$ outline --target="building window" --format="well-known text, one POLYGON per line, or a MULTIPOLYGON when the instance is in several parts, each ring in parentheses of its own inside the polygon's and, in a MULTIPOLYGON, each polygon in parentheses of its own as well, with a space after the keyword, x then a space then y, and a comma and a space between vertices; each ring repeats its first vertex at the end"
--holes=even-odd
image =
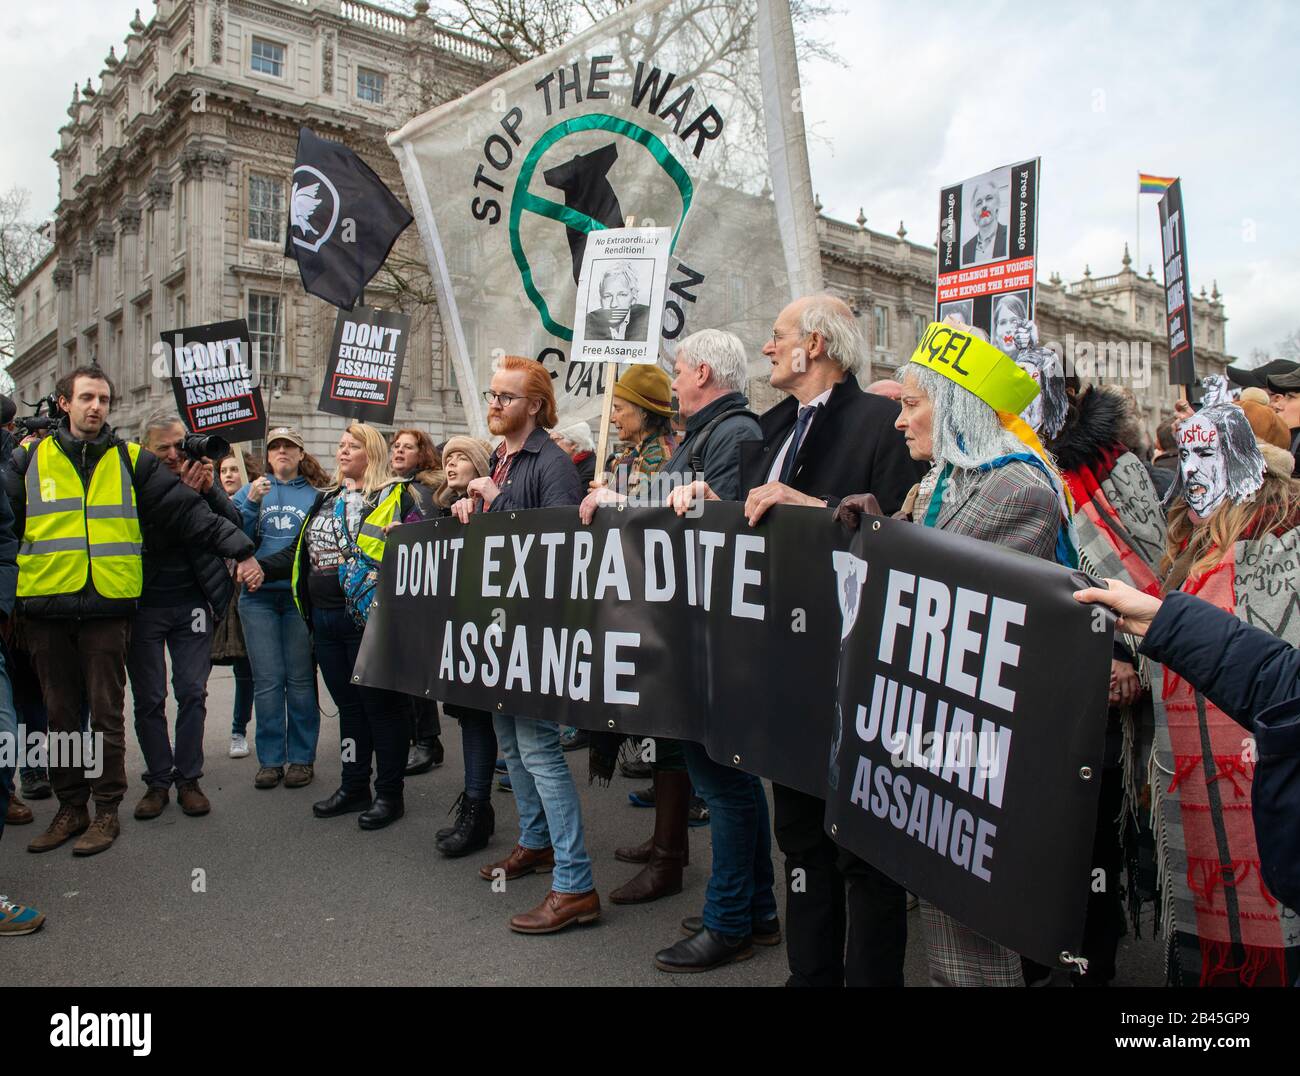
POLYGON ((263 373, 273 373, 282 368, 283 334, 280 322, 280 303, 278 295, 250 292, 248 296, 248 325, 254 360, 263 373))
POLYGON ((279 78, 283 77, 283 70, 285 58, 285 46, 259 37, 253 37, 252 44, 251 66, 253 71, 279 78))
POLYGON ((357 73, 357 99, 377 104, 383 104, 386 77, 383 73, 364 68, 358 66, 357 73))
POLYGON ((145 85, 142 95, 142 110, 145 114, 149 114, 153 112, 155 107, 155 98, 156 90, 155 83, 151 81, 145 85))
POLYGON ((887 349, 889 345, 888 338, 888 310, 881 306, 874 306, 873 311, 875 348, 880 349, 887 349))
POLYGON ((914 333, 915 341, 918 345, 924 335, 928 323, 926 316, 918 314, 914 316, 914 333))
POLYGON ((1136 309, 1136 319, 1138 324, 1144 324, 1147 319, 1147 314, 1146 307, 1142 305, 1138 305, 1136 309))
POLYGON ((175 312, 177 328, 183 328, 187 327, 186 316, 186 300, 184 294, 180 294, 176 296, 175 305, 175 312))
POLYGON ((280 242, 284 236, 284 185, 279 179, 250 172, 249 181, 249 208, 248 239, 257 241, 280 242))

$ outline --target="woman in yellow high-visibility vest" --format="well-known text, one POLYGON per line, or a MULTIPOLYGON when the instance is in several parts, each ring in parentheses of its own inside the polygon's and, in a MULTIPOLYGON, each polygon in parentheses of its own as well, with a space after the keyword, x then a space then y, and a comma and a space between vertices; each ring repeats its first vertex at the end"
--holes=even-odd
POLYGON ((404 815, 403 780, 409 734, 409 702, 399 693, 353 684, 352 673, 364 631, 349 610, 339 570, 358 549, 376 563, 383 558, 386 524, 403 521, 415 508, 405 484, 390 473, 388 447, 377 429, 355 422, 341 434, 336 452, 337 469, 330 486, 319 494, 294 542, 262 563, 270 579, 291 577, 294 598, 312 634, 313 651, 339 715, 342 770, 340 786, 330 797, 313 805, 313 813, 321 819, 359 811, 359 826, 364 829, 384 828, 404 815))

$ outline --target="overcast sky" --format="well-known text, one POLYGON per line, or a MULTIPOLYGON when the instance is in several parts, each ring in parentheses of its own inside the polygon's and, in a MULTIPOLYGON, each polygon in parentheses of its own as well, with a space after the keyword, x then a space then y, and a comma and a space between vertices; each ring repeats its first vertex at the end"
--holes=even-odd
MULTIPOLYGON (((870 227, 892 233, 905 220, 912 240, 934 242, 939 186, 1031 156, 1043 157, 1040 244, 1041 271, 1077 279, 1087 263, 1095 276, 1117 272, 1126 240, 1135 255, 1136 172, 1182 176, 1187 217, 1189 274, 1196 293, 1217 279, 1229 319, 1227 349, 1242 358, 1300 327, 1300 241, 1277 217, 1300 179, 1296 113, 1300 99, 1300 7, 1285 3, 1171 5, 1152 2, 1035 5, 837 0, 844 10, 822 29, 848 63, 843 69, 804 62, 802 72, 814 183, 828 215, 851 222, 863 207, 870 227)), ((0 17, 1 188, 18 185, 31 190, 33 215, 49 216, 57 197, 52 153, 74 84, 97 78, 110 45, 121 48, 136 0, 61 0, 47 4, 6 4, 0 17)), ((1141 265, 1159 265, 1156 196, 1141 199, 1141 265)), ((142 0, 142 17, 149 20, 153 3, 142 0)))

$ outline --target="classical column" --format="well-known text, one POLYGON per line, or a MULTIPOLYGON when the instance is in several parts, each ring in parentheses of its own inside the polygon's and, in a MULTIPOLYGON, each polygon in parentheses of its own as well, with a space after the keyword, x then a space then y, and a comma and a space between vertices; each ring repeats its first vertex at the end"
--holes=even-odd
POLYGON ((56 292, 57 348, 54 364, 55 377, 63 372, 62 367, 66 343, 75 336, 74 313, 74 274, 70 262, 61 258, 52 273, 52 277, 56 292))
POLYGON ((94 272, 97 280, 95 317, 97 325, 96 338, 99 363, 109 376, 120 383, 118 363, 120 359, 113 351, 113 327, 107 316, 115 305, 115 290, 113 280, 113 257, 117 234, 109 221, 101 221, 92 232, 91 243, 95 257, 94 272))
POLYGON ((139 346, 140 320, 139 310, 131 300, 139 291, 138 235, 142 216, 139 206, 131 202, 123 205, 117 214, 121 251, 123 306, 122 324, 123 336, 123 353, 119 358, 119 379, 124 391, 128 384, 136 384, 142 364, 146 369, 150 342, 144 341, 144 357, 139 346))
POLYGON ((187 195, 188 221, 181 224, 188 228, 186 253, 187 269, 188 320, 192 325, 219 321, 223 319, 225 202, 226 196, 225 183, 230 157, 220 146, 193 141, 186 146, 182 159, 182 168, 189 184, 187 195))
MULTIPOLYGON (((169 308, 167 290, 161 281, 170 273, 170 208, 172 204, 172 185, 165 172, 159 170, 150 178, 145 191, 153 214, 152 243, 149 253, 152 277, 152 296, 151 303, 154 337, 176 326, 171 325, 173 310, 169 308)), ((166 387, 162 382, 153 378, 147 362, 139 373, 136 384, 148 386, 150 396, 160 396, 166 387)))
POLYGON ((89 320, 92 307, 90 274, 93 263, 93 257, 89 243, 83 239, 76 247, 72 262, 76 283, 76 298, 74 307, 73 330, 76 342, 76 362, 80 364, 87 362, 89 357, 87 342, 83 331, 89 320))

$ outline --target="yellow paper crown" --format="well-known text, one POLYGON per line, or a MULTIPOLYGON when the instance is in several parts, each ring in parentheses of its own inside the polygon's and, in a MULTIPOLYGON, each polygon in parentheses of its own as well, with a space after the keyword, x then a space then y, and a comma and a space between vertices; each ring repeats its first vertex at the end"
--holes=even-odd
POLYGON ((972 393, 997 411, 1019 414, 1041 391, 1034 379, 998 348, 951 325, 936 322, 929 325, 910 360, 943 375, 972 393))

